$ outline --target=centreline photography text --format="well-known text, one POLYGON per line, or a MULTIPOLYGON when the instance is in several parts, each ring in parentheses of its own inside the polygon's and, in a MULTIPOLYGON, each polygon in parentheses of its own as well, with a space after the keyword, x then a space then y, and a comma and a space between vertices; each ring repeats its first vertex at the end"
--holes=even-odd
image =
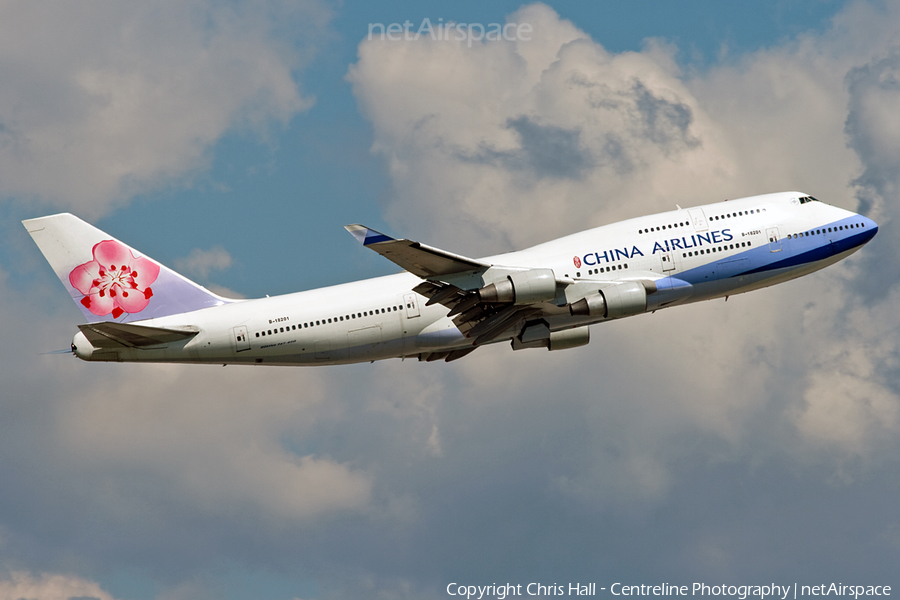
POLYGON ((526 584, 511 584, 470 585, 453 582, 446 586, 447 595, 474 600, 489 598, 503 600, 508 597, 524 596, 539 597, 566 596, 594 596, 606 594, 613 596, 688 596, 713 597, 717 596, 734 597, 738 600, 776 598, 783 600, 821 596, 852 597, 856 600, 863 596, 891 596, 891 586, 879 585, 853 585, 836 582, 808 585, 795 583, 784 585, 775 584, 753 585, 743 584, 739 585, 696 583, 684 585, 666 583, 651 585, 614 583, 608 587, 600 587, 594 582, 587 583, 577 582, 544 584, 533 582, 526 584))

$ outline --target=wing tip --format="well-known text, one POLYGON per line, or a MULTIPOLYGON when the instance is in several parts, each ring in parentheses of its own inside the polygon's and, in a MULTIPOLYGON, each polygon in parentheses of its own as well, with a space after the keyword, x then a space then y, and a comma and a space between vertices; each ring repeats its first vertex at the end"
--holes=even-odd
POLYGON ((381 233, 373 229, 360 224, 353 224, 343 227, 363 245, 367 246, 372 244, 381 242, 394 241, 394 238, 381 233))

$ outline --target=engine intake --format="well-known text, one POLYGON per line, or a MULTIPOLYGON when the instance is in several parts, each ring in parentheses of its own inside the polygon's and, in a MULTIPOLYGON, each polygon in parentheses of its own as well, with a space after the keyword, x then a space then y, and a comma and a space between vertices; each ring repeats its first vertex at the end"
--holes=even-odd
POLYGON ((642 282, 626 282, 600 289, 597 294, 583 298, 569 305, 570 313, 574 316, 593 316, 612 319, 643 313, 647 310, 647 288, 642 282))
POLYGON ((509 274, 505 280, 489 284, 478 291, 479 298, 482 302, 491 303, 505 303, 528 304, 553 300, 556 296, 556 278, 552 269, 534 269, 509 274))

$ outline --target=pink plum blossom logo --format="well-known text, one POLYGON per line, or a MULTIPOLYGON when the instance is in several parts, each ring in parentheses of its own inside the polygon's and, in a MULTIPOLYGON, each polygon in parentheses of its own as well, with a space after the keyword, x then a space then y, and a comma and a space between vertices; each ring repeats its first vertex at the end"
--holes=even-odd
POLYGON ((576 255, 573 259, 573 262, 576 268, 580 268, 582 264, 582 263, 581 259, 577 256, 576 255))
POLYGON ((158 278, 160 267, 147 258, 134 256, 128 248, 119 242, 112 240, 98 242, 93 248, 93 260, 75 267, 69 275, 70 284, 85 296, 80 303, 93 314, 99 316, 104 316, 111 313, 113 318, 118 318, 125 313, 138 313, 146 308, 153 294, 150 285, 158 278))

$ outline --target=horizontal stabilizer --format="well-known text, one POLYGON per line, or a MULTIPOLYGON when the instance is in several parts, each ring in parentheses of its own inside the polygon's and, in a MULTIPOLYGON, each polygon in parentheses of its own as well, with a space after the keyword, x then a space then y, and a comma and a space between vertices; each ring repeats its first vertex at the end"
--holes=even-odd
POLYGON ((429 278, 488 269, 491 265, 425 245, 411 240, 403 239, 398 240, 359 224, 344 226, 360 243, 369 248, 408 271, 422 278, 429 278))
POLYGON ((195 327, 173 328, 162 328, 112 322, 100 322, 96 323, 79 325, 79 328, 94 348, 112 348, 129 347, 138 348, 158 345, 190 338, 199 333, 199 329, 195 327))

